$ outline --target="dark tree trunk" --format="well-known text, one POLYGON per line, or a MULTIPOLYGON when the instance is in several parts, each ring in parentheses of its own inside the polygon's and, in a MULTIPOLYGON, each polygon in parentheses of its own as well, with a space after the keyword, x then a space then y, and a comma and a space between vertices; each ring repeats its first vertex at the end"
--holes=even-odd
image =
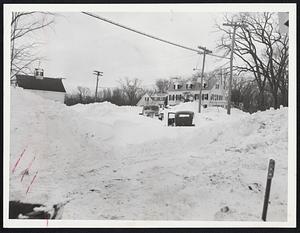
POLYGON ((279 108, 278 93, 276 91, 272 91, 273 101, 273 105, 274 109, 278 109, 279 108))
POLYGON ((287 105, 288 107, 288 92, 286 88, 282 88, 280 89, 281 95, 281 104, 286 107, 287 105))
POLYGON ((258 97, 258 110, 262 111, 266 110, 265 101, 264 90, 260 90, 258 97))

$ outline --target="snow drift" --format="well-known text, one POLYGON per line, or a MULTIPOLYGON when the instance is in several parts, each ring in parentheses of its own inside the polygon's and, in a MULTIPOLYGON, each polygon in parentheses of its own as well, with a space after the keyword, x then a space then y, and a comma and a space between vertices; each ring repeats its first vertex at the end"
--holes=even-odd
POLYGON ((251 115, 235 109, 229 117, 223 108, 208 108, 203 110, 201 114, 197 114, 197 103, 183 103, 169 111, 190 110, 195 112, 194 122, 196 127, 167 127, 166 122, 138 115, 142 108, 137 107, 119 107, 109 103, 101 103, 68 107, 62 104, 47 100, 18 88, 11 88, 10 170, 10 200, 20 200, 24 202, 39 203, 50 205, 61 202, 69 202, 64 206, 63 219, 90 219, 155 220, 219 220, 260 221, 262 209, 268 162, 271 157, 276 160, 275 171, 271 191, 268 213, 268 221, 287 221, 287 213, 288 110, 288 108, 255 113, 251 115))

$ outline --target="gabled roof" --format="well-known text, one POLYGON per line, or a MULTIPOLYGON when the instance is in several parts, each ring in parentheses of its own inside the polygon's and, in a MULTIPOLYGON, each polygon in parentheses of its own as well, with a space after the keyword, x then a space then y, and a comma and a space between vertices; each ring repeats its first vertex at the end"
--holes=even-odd
POLYGON ((153 93, 155 94, 151 95, 151 99, 153 97, 165 97, 169 94, 165 93, 157 92, 158 93, 153 93))
MULTIPOLYGON (((196 90, 200 90, 200 83, 192 80, 188 80, 190 81, 178 81, 171 83, 171 84, 168 89, 168 91, 187 91, 196 90), (192 89, 187 89, 186 86, 187 83, 189 83, 193 84, 192 89), (181 85, 182 86, 178 89, 174 89, 174 84, 177 83, 181 85)), ((207 83, 207 85, 204 89, 203 87, 202 90, 211 90, 217 82, 218 80, 214 78, 210 78, 207 80, 203 80, 203 83, 207 83)))
POLYGON ((50 91, 57 92, 66 92, 66 91, 62 82, 62 79, 52 78, 45 77, 42 79, 37 79, 33 76, 27 75, 16 75, 17 85, 25 89, 38 90, 50 91))

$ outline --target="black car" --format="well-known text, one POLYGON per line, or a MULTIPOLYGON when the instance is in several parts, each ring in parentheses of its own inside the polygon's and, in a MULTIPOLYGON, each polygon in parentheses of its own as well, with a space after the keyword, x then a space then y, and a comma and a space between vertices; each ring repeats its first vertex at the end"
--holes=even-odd
POLYGON ((169 112, 168 115, 168 126, 195 126, 193 123, 194 112, 188 111, 180 111, 176 112, 169 112))

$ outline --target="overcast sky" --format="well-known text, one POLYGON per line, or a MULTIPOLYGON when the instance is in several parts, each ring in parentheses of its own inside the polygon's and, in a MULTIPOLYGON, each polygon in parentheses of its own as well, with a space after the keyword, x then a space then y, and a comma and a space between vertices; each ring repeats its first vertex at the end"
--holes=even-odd
MULTIPOLYGON (((70 91, 79 85, 95 89, 96 76, 92 74, 95 69, 104 73, 99 82, 99 87, 113 87, 118 85, 118 80, 125 77, 132 78, 139 78, 145 86, 150 86, 159 78, 168 78, 179 75, 186 77, 194 74, 193 68, 202 68, 202 56, 194 52, 170 45, 135 33, 81 13, 60 13, 51 29, 41 31, 37 38, 44 43, 40 53, 47 59, 41 62, 40 67, 44 69, 46 77, 63 77, 66 88, 70 91)), ((215 52, 216 42, 220 36, 215 27, 215 21, 221 21, 222 13, 177 13, 171 12, 161 13, 134 13, 128 12, 120 13, 94 12, 96 14, 149 34, 196 49, 200 44, 215 52)), ((205 70, 210 71, 229 61, 207 56, 205 70)))
MULTIPOLYGON (((194 52, 170 45, 135 33, 78 12, 79 13, 60 13, 51 29, 41 31, 38 39, 43 42, 40 54, 46 58, 39 66, 44 69, 46 77, 60 77, 67 78, 63 81, 69 91, 79 85, 95 89, 96 76, 92 74, 94 70, 104 71, 99 83, 99 87, 113 87, 118 85, 118 80, 125 77, 132 78, 139 78, 145 86, 150 86, 159 78, 167 78, 178 75, 189 76, 196 72, 192 68, 202 68, 202 56, 194 52)), ((196 49, 200 45, 215 51, 216 43, 220 35, 216 32, 215 21, 221 19, 222 13, 175 13, 171 12, 165 13, 108 13, 94 12, 96 14, 149 34, 196 49)), ((228 61, 209 56, 206 60, 206 71, 212 70, 228 61)))

